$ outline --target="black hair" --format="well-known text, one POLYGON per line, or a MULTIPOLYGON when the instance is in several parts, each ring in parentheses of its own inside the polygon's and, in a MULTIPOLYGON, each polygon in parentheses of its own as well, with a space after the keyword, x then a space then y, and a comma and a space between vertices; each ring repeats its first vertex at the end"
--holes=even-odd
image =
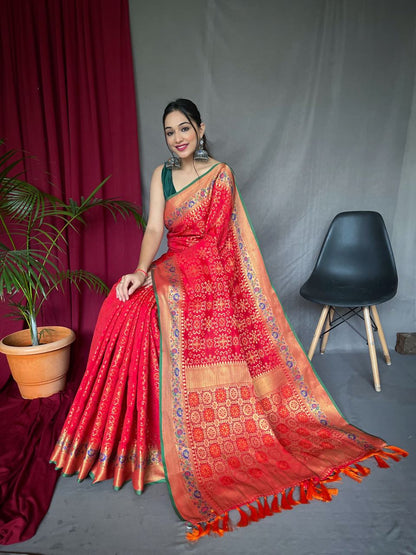
MULTIPOLYGON (((166 118, 171 112, 178 111, 185 115, 194 129, 197 135, 198 135, 197 131, 194 126, 192 122, 195 122, 199 128, 202 122, 200 113, 195 103, 190 100, 182 98, 178 98, 167 105, 164 111, 163 116, 163 126, 165 123, 166 118)), ((205 134, 202 138, 204 143, 204 148, 207 149, 206 144, 207 142, 205 134)))
POLYGON ((175 111, 179 111, 182 113, 190 120, 192 119, 199 127, 201 124, 201 118, 200 113, 196 105, 190 100, 182 98, 179 98, 174 101, 170 102, 166 107, 163 114, 163 125, 167 116, 167 115, 175 111))

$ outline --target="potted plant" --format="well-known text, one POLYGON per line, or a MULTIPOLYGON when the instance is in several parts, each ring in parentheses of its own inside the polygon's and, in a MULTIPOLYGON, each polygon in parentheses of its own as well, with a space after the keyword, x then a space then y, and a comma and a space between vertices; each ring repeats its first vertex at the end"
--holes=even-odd
POLYGON ((21 395, 25 398, 45 397, 63 389, 69 364, 69 348, 75 337, 74 331, 58 326, 38 327, 37 318, 42 307, 53 290, 62 289, 66 281, 80 290, 80 284, 86 284, 89 288, 101 293, 109 292, 107 286, 96 274, 80 269, 74 270, 65 268, 62 256, 69 247, 68 238, 71 233, 79 231, 80 225, 85 224, 84 214, 95 208, 101 207, 111 212, 112 216, 133 216, 139 225, 144 226, 143 219, 138 210, 131 202, 117 199, 101 199, 98 195, 108 178, 101 183, 86 197, 77 202, 71 199, 66 203, 61 198, 47 193, 19 178, 21 174, 15 172, 23 160, 15 150, 7 150, 0 158, 0 299, 7 302, 12 310, 10 316, 17 316, 25 321, 28 328, 7 336, 0 341, 0 351, 6 354, 12 375, 19 385, 21 395), (44 385, 43 389, 38 387, 40 381, 44 385))

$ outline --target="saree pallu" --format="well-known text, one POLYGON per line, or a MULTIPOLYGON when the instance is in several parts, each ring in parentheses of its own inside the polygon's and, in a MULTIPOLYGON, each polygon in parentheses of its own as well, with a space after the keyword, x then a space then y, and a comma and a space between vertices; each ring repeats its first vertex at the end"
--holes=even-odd
POLYGON ((220 164, 166 202, 165 217, 171 254, 154 268, 153 275, 160 318, 161 346, 160 366, 162 451, 165 473, 175 507, 182 518, 196 524, 188 539, 195 539, 209 532, 223 533, 229 526, 229 511, 236 508, 240 513, 239 526, 314 498, 329 501, 336 490, 326 485, 344 473, 358 480, 370 471, 358 462, 374 455, 381 466, 386 466, 386 458, 398 459, 406 453, 396 448, 387 449, 385 442, 350 425, 342 416, 321 384, 290 326, 268 277, 260 251, 234 182, 233 173, 227 165, 220 164))
POLYGON ((115 299, 113 292, 105 302, 97 324, 87 370, 51 460, 67 474, 78 472, 80 480, 91 472, 95 480, 113 477, 116 488, 129 478, 139 493, 147 482, 166 479, 174 507, 181 518, 195 525, 188 537, 191 541, 211 532, 222 534, 229 529, 229 511, 239 511, 239 527, 313 498, 329 501, 337 491, 327 485, 345 474, 359 481, 370 471, 359 462, 373 456, 380 466, 388 466, 386 459, 398 459, 407 453, 347 423, 320 382, 288 322, 270 281, 258 246, 234 182, 233 173, 226 164, 218 164, 165 202, 165 224, 168 230, 168 252, 155 262, 152 271, 155 297, 151 288, 140 288, 125 305, 115 299))

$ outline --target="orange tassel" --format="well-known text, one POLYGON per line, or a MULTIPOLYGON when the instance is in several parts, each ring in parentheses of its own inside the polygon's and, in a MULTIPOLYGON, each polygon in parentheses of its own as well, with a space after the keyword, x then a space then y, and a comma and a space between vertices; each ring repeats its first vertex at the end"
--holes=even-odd
POLYGON ((325 479, 325 482, 329 482, 340 481, 341 479, 340 474, 339 476, 340 471, 337 471, 332 474, 332 475, 325 479))
POLYGON ((388 468, 390 467, 388 463, 381 457, 383 456, 378 455, 374 455, 374 457, 379 467, 384 468, 388 468))
POLYGON ((324 483, 320 483, 320 491, 322 499, 322 501, 327 502, 331 501, 332 499, 330 491, 325 485, 324 483))
POLYGON ((272 516, 273 514, 273 513, 268 503, 267 497, 265 497, 264 500, 264 512, 265 516, 272 516))
POLYGON ((288 501, 285 491, 283 493, 282 491, 281 505, 282 509, 287 510, 292 510, 292 507, 288 501))
POLYGON ((278 503, 278 497, 276 493, 273 498, 271 506, 271 510, 275 513, 277 513, 281 512, 281 510, 278 503))
POLYGON ((295 506, 299 504, 299 502, 295 500, 294 501, 293 494, 293 488, 291 488, 287 497, 288 501, 291 506, 295 506))
POLYGON ((390 445, 386 446, 387 449, 394 451, 401 455, 402 457, 406 457, 408 456, 408 452, 398 447, 390 445))
POLYGON ((362 479, 363 478, 359 475, 358 470, 352 467, 347 467, 341 470, 341 472, 342 472, 349 477, 354 480, 360 483, 361 483, 362 479))
POLYGON ((383 455, 381 456, 390 458, 398 462, 402 459, 401 458, 398 454, 386 452, 387 451, 383 451, 383 455))
POLYGON ((249 504, 250 513, 250 517, 251 521, 255 522, 259 521, 259 518, 263 518, 258 514, 258 512, 254 506, 250 505, 249 504))
POLYGON ((239 523, 236 525, 239 527, 244 527, 248 526, 249 522, 248 514, 239 507, 237 507, 237 508, 240 513, 241 518, 240 519, 239 523))
POLYGON ((362 476, 366 476, 370 474, 371 472, 371 470, 367 467, 365 467, 357 463, 355 463, 355 466, 362 476))
POLYGON ((209 532, 208 525, 205 529, 199 524, 197 524, 192 531, 193 532, 189 532, 186 534, 186 538, 190 541, 197 541, 203 536, 208 534, 209 532))

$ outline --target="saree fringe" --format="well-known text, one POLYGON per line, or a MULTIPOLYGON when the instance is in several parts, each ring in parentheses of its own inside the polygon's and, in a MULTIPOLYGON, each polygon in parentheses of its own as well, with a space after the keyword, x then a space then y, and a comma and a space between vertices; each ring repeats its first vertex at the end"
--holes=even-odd
POLYGON ((214 520, 207 522, 201 522, 193 526, 193 530, 186 534, 187 541, 196 542, 203 536, 212 535, 222 536, 227 532, 231 532, 235 527, 240 528, 286 510, 292 510, 295 505, 306 504, 315 499, 323 502, 329 502, 339 493, 337 488, 327 487, 330 483, 341 480, 340 474, 343 474, 360 483, 364 477, 368 476, 371 472, 370 468, 361 465, 360 463, 370 458, 374 458, 378 466, 382 468, 390 468, 386 460, 391 459, 397 462, 409 455, 406 451, 396 446, 386 446, 385 449, 379 451, 343 468, 335 470, 327 479, 320 481, 312 478, 292 487, 273 495, 270 504, 267 496, 255 500, 256 505, 250 503, 233 509, 239 512, 239 521, 233 524, 229 514, 232 509, 221 515, 216 516, 214 520), (298 499, 293 498, 296 491, 298 499))

